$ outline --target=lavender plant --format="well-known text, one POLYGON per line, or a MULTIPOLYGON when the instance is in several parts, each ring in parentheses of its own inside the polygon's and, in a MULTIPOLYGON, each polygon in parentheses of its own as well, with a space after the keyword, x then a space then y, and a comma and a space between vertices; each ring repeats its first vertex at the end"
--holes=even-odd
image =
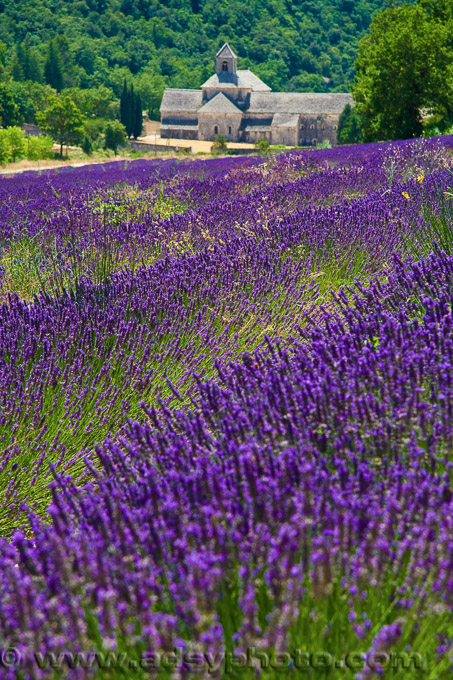
POLYGON ((140 161, 4 179, 0 185, 2 296, 0 311, 0 492, 0 678, 107 678, 186 677, 195 670, 203 677, 280 678, 282 658, 291 677, 336 678, 451 678, 453 581, 452 494, 453 351, 452 330, 453 277, 451 139, 417 141, 210 161, 140 161), (179 664, 152 666, 166 654, 176 655, 179 664))

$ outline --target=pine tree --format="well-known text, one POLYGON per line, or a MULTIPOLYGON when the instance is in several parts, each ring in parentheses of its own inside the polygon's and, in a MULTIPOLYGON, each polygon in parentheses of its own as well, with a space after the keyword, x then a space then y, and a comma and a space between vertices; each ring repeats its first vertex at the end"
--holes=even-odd
POLYGON ((44 74, 46 82, 59 92, 60 92, 63 87, 63 77, 60 57, 54 46, 53 41, 50 41, 47 57, 44 70, 44 74))
POLYGON ((23 43, 18 43, 16 46, 16 52, 12 67, 12 76, 15 81, 22 81, 27 78, 25 78, 25 52, 24 48, 23 43))
POLYGON ((27 53, 27 67, 26 80, 29 80, 37 82, 42 82, 42 72, 37 53, 34 48, 28 48, 27 53))
POLYGON ((135 98, 135 107, 134 124, 133 135, 136 140, 140 136, 142 132, 143 122, 143 113, 142 109, 141 98, 138 93, 135 98))

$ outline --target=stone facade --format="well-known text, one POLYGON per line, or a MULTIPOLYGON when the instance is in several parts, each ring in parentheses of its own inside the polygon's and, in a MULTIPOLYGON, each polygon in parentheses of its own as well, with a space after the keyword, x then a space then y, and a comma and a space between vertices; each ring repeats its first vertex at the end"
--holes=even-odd
POLYGON ((166 89, 161 103, 161 137, 185 139, 214 140, 219 133, 229 141, 255 143, 261 139, 266 139, 272 144, 284 144, 288 146, 315 145, 324 141, 336 144, 336 133, 339 117, 346 104, 353 104, 352 97, 349 93, 275 93, 249 70, 237 70, 237 57, 226 42, 216 56, 216 72, 202 86, 200 90, 166 89))

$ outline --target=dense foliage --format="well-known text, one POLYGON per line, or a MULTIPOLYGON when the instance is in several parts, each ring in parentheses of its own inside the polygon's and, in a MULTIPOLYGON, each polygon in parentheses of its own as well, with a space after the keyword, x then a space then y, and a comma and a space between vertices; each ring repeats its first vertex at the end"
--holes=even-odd
POLYGON ((4 75, 12 74, 15 79, 43 80, 59 90, 63 87, 93 88, 104 85, 114 89, 116 97, 120 96, 123 80, 133 74, 135 86, 147 108, 153 108, 153 98, 159 98, 162 86, 198 88, 213 72, 213 56, 224 41, 228 39, 239 56, 238 66, 245 69, 249 66, 275 90, 302 91, 346 90, 353 79, 355 51, 359 39, 367 30, 372 14, 382 6, 383 0, 301 0, 245 1, 239 0, 172 0, 165 2, 158 0, 30 0, 2 0, 0 19, 0 39, 7 46, 1 55, 4 75))
MULTIPOLYGON (((340 676, 346 679, 402 678, 393 653, 403 654, 404 678, 451 678, 453 531, 452 455, 453 437, 453 179, 450 138, 301 152, 267 158, 254 157, 201 161, 139 161, 3 179, 0 184, 2 303, 0 310, 0 438, 1 446, 0 640, 4 678, 145 678, 155 656, 176 648, 205 653, 211 660, 247 650, 290 652, 318 680, 340 676), (111 653, 126 655, 113 668, 111 653), (321 651, 317 664, 306 654, 321 651)), ((253 668, 236 668, 234 677, 257 678, 253 668)), ((262 669, 261 678, 282 677, 272 666, 262 669)))
POLYGON ((420 136, 424 132, 430 134, 439 134, 453 126, 453 3, 442 0, 420 0, 417 6, 407 4, 401 7, 387 9, 374 18, 369 33, 360 43, 356 65, 357 72, 352 89, 357 111, 363 122, 363 134, 365 141, 404 139, 420 136))

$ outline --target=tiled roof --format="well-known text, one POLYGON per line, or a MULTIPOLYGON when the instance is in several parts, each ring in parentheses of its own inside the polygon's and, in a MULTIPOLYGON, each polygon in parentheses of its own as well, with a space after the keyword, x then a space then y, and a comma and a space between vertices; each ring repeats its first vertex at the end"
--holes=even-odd
POLYGON ((249 70, 238 70, 236 74, 222 73, 212 75, 202 86, 202 88, 218 88, 220 89, 235 88, 249 89, 255 92, 269 92, 272 90, 253 73, 249 70))
POLYGON ((339 114, 343 111, 345 104, 353 104, 352 94, 346 93, 275 93, 271 92, 267 93, 252 92, 250 96, 250 103, 247 113, 287 113, 310 114, 339 114))
POLYGON ((199 109, 199 113, 236 113, 242 114, 239 108, 234 105, 222 92, 217 94, 203 106, 199 109))
POLYGON ((245 131, 252 132, 268 132, 272 131, 272 127, 269 125, 261 125, 263 126, 255 125, 246 125, 244 129, 245 131))
POLYGON ((227 57, 231 57, 236 58, 235 54, 230 47, 228 43, 225 43, 215 56, 218 57, 222 56, 227 57))
POLYGON ((178 111, 191 112, 196 112, 202 103, 202 94, 201 90, 180 89, 171 89, 167 88, 164 92, 161 105, 160 110, 166 112, 178 111))
POLYGON ((173 130, 177 129, 187 131, 191 131, 193 130, 198 131, 199 128, 198 125, 185 125, 182 121, 181 123, 173 124, 161 124, 160 126, 160 130, 173 130))
POLYGON ((301 114, 295 113, 275 113, 272 120, 272 126, 283 127, 297 127, 299 122, 299 115, 301 114))

